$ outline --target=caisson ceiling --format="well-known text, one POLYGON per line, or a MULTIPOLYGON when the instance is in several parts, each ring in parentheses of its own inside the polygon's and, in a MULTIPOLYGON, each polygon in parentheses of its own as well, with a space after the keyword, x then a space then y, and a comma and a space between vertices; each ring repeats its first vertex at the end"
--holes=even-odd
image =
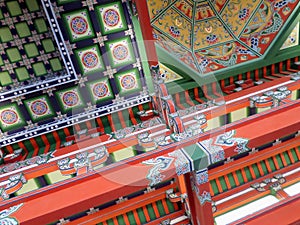
POLYGON ((183 62, 196 71, 202 74, 222 69, 238 64, 263 57, 286 23, 294 10, 297 8, 298 1, 292 0, 259 0, 246 1, 238 0, 215 0, 203 1, 181 0, 148 0, 149 13, 154 32, 154 36, 158 44, 179 60, 183 62))

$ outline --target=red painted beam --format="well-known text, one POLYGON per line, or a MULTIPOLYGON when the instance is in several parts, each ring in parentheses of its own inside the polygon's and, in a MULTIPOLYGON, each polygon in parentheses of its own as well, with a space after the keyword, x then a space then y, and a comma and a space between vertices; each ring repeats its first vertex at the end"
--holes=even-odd
POLYGON ((240 220, 233 223, 232 224, 256 225, 260 224, 267 225, 274 225, 274 221, 277 221, 282 225, 300 224, 300 214, 299 216, 300 208, 300 194, 293 198, 287 199, 280 202, 273 206, 269 207, 261 212, 255 213, 256 214, 250 216, 245 219, 240 220))
POLYGON ((170 189, 175 189, 176 187, 175 183, 172 184, 164 187, 157 190, 154 190, 150 192, 145 194, 115 205, 104 209, 99 211, 92 214, 90 214, 78 219, 70 222, 69 225, 86 224, 97 224, 118 216, 126 214, 128 212, 135 210, 144 206, 166 198, 166 191, 170 189))
MULTIPOLYGON (((151 167, 146 165, 142 165, 138 166, 129 166, 120 170, 116 170, 113 172, 99 174, 94 178, 81 183, 75 183, 71 186, 59 190, 51 193, 45 193, 45 195, 25 202, 20 210, 13 215, 22 225, 41 224, 46 224, 60 219, 86 210, 118 198, 123 196, 129 193, 133 193, 145 188, 149 185, 149 180, 146 178, 148 171, 151 167)), ((162 175, 169 179, 175 174, 175 168, 173 166, 163 172, 162 175)))
POLYGON ((136 6, 136 8, 138 12, 138 16, 144 41, 144 43, 146 51, 148 61, 150 66, 155 66, 158 64, 158 60, 156 52, 155 43, 153 36, 151 23, 150 22, 150 18, 148 10, 147 1, 145 0, 133 0, 133 2, 136 6))

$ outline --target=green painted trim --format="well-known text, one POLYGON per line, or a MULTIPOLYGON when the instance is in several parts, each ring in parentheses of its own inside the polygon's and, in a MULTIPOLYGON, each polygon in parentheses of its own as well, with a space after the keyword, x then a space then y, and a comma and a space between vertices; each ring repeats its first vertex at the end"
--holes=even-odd
MULTIPOLYGON (((238 35, 234 34, 234 32, 228 26, 220 16, 220 15, 216 10, 215 8, 209 0, 208 3, 210 6, 210 7, 215 14, 217 18, 220 22, 224 28, 232 37, 234 39, 231 41, 234 41, 240 44, 244 47, 249 50, 254 54, 260 56, 261 54, 255 51, 249 46, 244 43, 238 38, 240 34, 238 35)), ((246 26, 246 23, 241 32, 242 33, 246 26)), ((258 6, 255 10, 257 10, 258 6)), ((254 12, 253 14, 255 14, 254 12)), ((259 5, 260 7, 260 4, 259 5)), ((250 19, 249 20, 250 22, 250 19)))
MULTIPOLYGON (((176 7, 172 7, 172 9, 178 13, 180 15, 190 22, 192 23, 192 20, 194 20, 194 16, 192 19, 190 18, 186 15, 180 10, 176 7)), ((188 3, 187 1, 186 3, 188 3)))
POLYGON ((298 4, 292 14, 288 20, 281 29, 280 35, 276 35, 275 39, 274 40, 265 53, 265 57, 267 58, 271 58, 288 51, 283 51, 285 50, 289 50, 293 48, 289 48, 281 50, 280 49, 288 37, 299 21, 300 19, 300 4, 298 4))
MULTIPOLYGON (((171 35, 162 30, 155 25, 153 24, 152 26, 154 30, 155 30, 162 36, 170 40, 171 40, 171 42, 176 44, 180 46, 183 49, 187 51, 191 52, 191 49, 183 44, 184 40, 182 41, 183 42, 179 41, 171 36, 171 35)), ((191 47, 191 42, 190 45, 191 47)))
POLYGON ((236 36, 239 40, 241 36, 242 36, 243 32, 248 25, 253 19, 253 18, 256 14, 257 12, 264 0, 260 0, 259 4, 257 6, 251 15, 248 19, 243 28, 240 34, 236 36))

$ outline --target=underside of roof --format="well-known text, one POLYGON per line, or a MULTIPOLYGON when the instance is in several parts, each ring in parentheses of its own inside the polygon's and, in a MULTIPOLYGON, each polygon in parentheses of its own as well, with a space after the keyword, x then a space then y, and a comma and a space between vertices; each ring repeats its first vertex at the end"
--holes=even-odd
POLYGON ((153 29, 153 33, 158 45, 168 52, 171 55, 176 57, 179 62, 184 64, 199 74, 202 75, 234 66, 262 59, 271 51, 278 51, 283 44, 284 39, 278 49, 273 49, 273 45, 283 36, 287 37, 287 30, 291 30, 289 26, 288 21, 294 20, 295 14, 299 6, 298 1, 290 0, 278 1, 268 0, 252 1, 230 0, 199 1, 183 0, 150 0, 148 2, 149 12, 153 29))

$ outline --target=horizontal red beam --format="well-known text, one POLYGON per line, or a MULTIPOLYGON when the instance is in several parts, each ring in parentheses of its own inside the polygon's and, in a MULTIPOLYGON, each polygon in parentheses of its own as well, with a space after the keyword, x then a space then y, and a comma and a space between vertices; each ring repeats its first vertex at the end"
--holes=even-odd
MULTIPOLYGON (((300 117, 298 116, 300 113, 299 101, 295 104, 289 105, 283 108, 277 109, 273 112, 267 113, 260 115, 256 115, 239 124, 235 123, 231 124, 226 127, 226 130, 236 129, 236 137, 243 137, 249 139, 249 146, 250 148, 259 146, 275 139, 285 136, 289 133, 299 131, 300 123, 300 117), (274 127, 274 121, 276 121, 276 127, 274 127)), ((163 155, 168 157, 168 153, 176 149, 191 145, 200 140, 204 140, 224 132, 222 128, 220 129, 216 129, 213 134, 207 133, 202 134, 199 136, 184 140, 179 143, 174 143, 168 146, 159 148, 145 155, 141 155, 102 168, 97 171, 102 174, 113 173, 117 171, 124 171, 118 176, 122 177, 126 177, 130 180, 134 181, 141 178, 132 177, 132 174, 126 172, 128 167, 135 167, 139 168, 145 166, 140 163, 145 160, 163 155)), ((28 201, 33 198, 37 198, 49 192, 65 188, 76 182, 87 182, 87 180, 97 178, 96 172, 77 177, 70 179, 61 184, 53 185, 43 188, 32 193, 28 193, 14 198, 10 200, 4 201, 1 208, 10 206, 14 203, 28 201)), ((226 158, 238 154, 234 151, 234 147, 229 147, 225 149, 226 158)), ((175 172, 174 164, 172 167, 174 170, 169 170, 173 177, 175 172)), ((146 177, 147 172, 143 170, 143 176, 146 177)), ((106 197, 107 201, 114 199, 106 197)), ((97 192, 101 192, 100 188, 97 192)))
MULTIPOLYGON (((57 163, 55 160, 46 164, 24 170, 22 172, 27 180, 58 170, 57 163)), ((102 136, 95 138, 80 142, 70 146, 59 149, 55 154, 56 157, 64 155, 90 146, 99 144, 99 143, 103 142, 102 136)), ((249 104, 248 98, 242 99, 237 102, 232 103, 226 106, 226 112, 224 111, 225 107, 220 107, 222 108, 215 110, 212 114, 206 115, 210 118, 217 116, 223 115, 230 112, 242 108, 249 104)), ((133 136, 126 138, 121 141, 115 141, 111 143, 106 144, 109 153, 119 150, 125 147, 136 145, 138 141, 136 136, 133 136)), ((289 80, 289 77, 282 77, 284 78, 277 79, 271 82, 268 82, 256 87, 251 88, 252 91, 260 91, 267 88, 281 83, 289 80)), ((290 90, 296 90, 300 88, 300 82, 293 82, 287 85, 290 90)), ((232 97, 241 97, 240 92, 239 93, 233 94, 225 97, 227 101, 235 99, 232 97)), ((150 133, 156 132, 163 129, 164 124, 156 128, 150 129, 150 133)), ((10 175, 2 175, 0 178, 0 182, 7 180, 10 175)), ((250 89, 245 89, 245 93, 243 94, 247 94, 250 89)), ((183 120, 186 121, 192 119, 187 117, 183 120)))
POLYGON ((300 136, 299 136, 292 139, 282 143, 270 147, 264 151, 261 151, 241 159, 242 160, 237 160, 209 170, 209 179, 215 179, 224 175, 226 175, 239 169, 242 168, 249 166, 255 163, 269 158, 287 150, 300 146, 300 136), (246 161, 243 159, 247 159, 246 161))
MULTIPOLYGON (((254 189, 251 191, 243 194, 237 197, 223 203, 219 205, 217 205, 218 210, 215 214, 215 216, 222 214, 240 206, 260 198, 270 193, 269 189, 263 192, 259 192, 254 189)), ((251 186, 251 184, 257 183, 261 183, 264 179, 268 178, 272 178, 274 175, 278 174, 282 174, 293 170, 298 168, 299 167, 299 163, 298 163, 287 167, 285 167, 278 171, 273 172, 267 175, 246 183, 242 185, 225 192, 220 194, 215 197, 212 198, 214 202, 216 202, 224 198, 243 191, 251 186)), ((286 181, 287 182, 281 185, 283 188, 287 186, 292 183, 296 183, 299 179, 299 178, 295 176, 299 176, 299 172, 286 177, 285 176, 286 181)))
POLYGON ((143 174, 145 171, 132 167, 128 167, 127 170, 116 171, 114 174, 99 174, 98 177, 81 183, 76 183, 72 186, 67 188, 61 189, 55 192, 49 193, 45 193, 45 195, 35 199, 25 202, 23 206, 13 215, 22 225, 41 224, 45 224, 56 221, 67 216, 73 215, 75 214, 105 203, 123 196, 129 193, 133 193, 141 190, 147 187, 149 183, 143 174))
POLYGON ((282 201, 278 203, 273 206, 269 207, 261 212, 250 216, 245 219, 240 220, 233 223, 232 224, 256 225, 260 224, 267 225, 273 225, 277 223, 281 225, 283 225, 300 224, 300 214, 299 216, 300 208, 300 194, 299 194, 293 198, 290 198, 282 201))
POLYGON ((143 207, 144 206, 155 202, 166 198, 166 192, 167 190, 176 188, 176 187, 175 183, 172 184, 167 186, 150 192, 145 194, 126 201, 102 210, 92 214, 90 214, 81 218, 70 222, 69 225, 86 224, 97 224, 118 216, 139 208, 143 207))
MULTIPOLYGON (((17 217, 24 224, 42 224, 60 219, 67 215, 71 215, 85 210, 95 206, 123 196, 127 193, 132 193, 148 186, 150 182, 146 177, 154 166, 150 166, 140 163, 144 157, 140 156, 132 161, 128 161, 128 164, 123 163, 117 167, 111 166, 109 170, 105 168, 101 173, 92 175, 91 179, 81 183, 75 183, 71 186, 62 186, 61 189, 51 193, 46 193, 38 198, 29 200, 25 203, 17 217), (31 210, 36 209, 36 212, 31 210)), ((285 108, 284 111, 278 114, 274 113, 260 120, 256 119, 254 123, 241 123, 239 128, 236 129, 238 136, 245 137, 250 139, 250 143, 254 140, 267 136, 270 139, 260 140, 256 141, 263 143, 267 141, 273 140, 279 135, 284 136, 289 132, 295 132, 300 126, 300 110, 299 103, 285 108), (274 127, 274 121, 279 121, 275 129, 274 127), (272 134, 270 137, 270 131, 272 134)), ((163 180, 167 179, 175 175, 175 167, 173 163, 169 168, 160 172, 164 176, 163 180)), ((159 152, 149 153, 148 157, 152 155, 162 155, 164 152, 164 157, 169 157, 166 151, 174 150, 174 148, 167 147, 159 152)), ((181 147, 181 143, 179 145, 175 147, 181 147)))

